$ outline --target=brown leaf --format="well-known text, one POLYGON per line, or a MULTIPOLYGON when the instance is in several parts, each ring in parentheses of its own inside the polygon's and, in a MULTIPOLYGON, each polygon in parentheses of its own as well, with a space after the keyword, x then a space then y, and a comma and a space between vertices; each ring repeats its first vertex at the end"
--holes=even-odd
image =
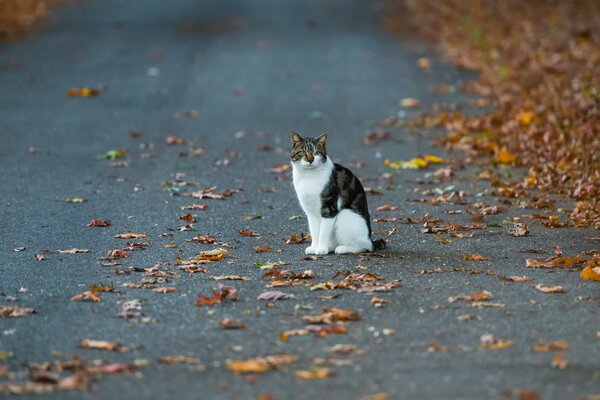
POLYGON ((585 280, 589 280, 600 281, 600 267, 585 266, 581 272, 580 274, 581 278, 585 280))
POLYGON ((538 343, 534 344, 533 349, 534 352, 543 352, 560 351, 569 350, 569 343, 563 340, 559 340, 547 343, 538 343))
POLYGON ((185 139, 177 137, 178 136, 172 135, 167 135, 167 137, 165 139, 165 143, 168 145, 175 145, 182 146, 187 144, 188 143, 185 139))
POLYGON ((128 239, 140 239, 145 238, 147 237, 147 233, 140 233, 128 232, 126 233, 118 234, 112 237, 115 237, 113 238, 128 239))
POLYGON ((259 233, 246 230, 247 229, 243 229, 238 232, 244 236, 255 237, 261 236, 259 233))
POLYGON ((125 352, 130 352, 132 349, 128 348, 117 342, 112 342, 97 340, 84 339, 80 343, 80 347, 87 349, 104 350, 108 351, 125 352))
POLYGON ((241 374, 250 373, 263 373, 272 370, 278 369, 285 365, 291 364, 297 361, 297 357, 293 355, 281 354, 283 355, 278 355, 256 358, 245 360, 231 360, 226 363, 228 369, 233 372, 241 374))
POLYGON ((538 284, 534 287, 538 290, 545 293, 564 293, 565 291, 563 287, 559 285, 553 286, 546 284, 541 283, 543 284, 538 284))
POLYGON ((76 295, 71 298, 71 301, 85 301, 89 300, 95 302, 100 302, 101 298, 96 294, 92 291, 91 290, 80 294, 76 295))
POLYGON ((237 275, 224 275, 220 276, 211 276, 210 279, 213 280, 241 280, 245 281, 250 280, 250 278, 245 276, 237 275))
POLYGON ((287 244, 292 244, 290 243, 296 244, 303 243, 307 242, 311 240, 311 236, 308 234, 300 233, 300 235, 293 234, 288 238, 283 241, 287 244))
POLYGON ((259 246, 254 248, 254 250, 258 253, 270 252, 274 250, 273 249, 271 246, 259 246))
POLYGON ((187 240, 188 242, 197 243, 213 244, 218 242, 218 240, 212 236, 208 235, 199 235, 197 236, 196 236, 191 239, 187 240))
POLYGON ((489 334, 485 334, 487 335, 482 335, 480 340, 481 344, 480 349, 489 349, 494 350, 505 349, 513 345, 513 340, 499 340, 495 339, 493 335, 489 334))
POLYGON ((552 368, 563 369, 567 368, 570 364, 571 363, 567 360, 563 358, 563 353, 561 352, 556 354, 555 354, 552 360, 551 365, 552 368))
POLYGON ((186 214, 184 215, 179 217, 180 220, 190 223, 193 223, 197 221, 196 216, 192 214, 186 214))
POLYGON ((399 210, 400 208, 400 207, 392 205, 387 204, 376 208, 377 211, 392 211, 399 210))
POLYGON ((522 282, 531 280, 526 276, 506 276, 498 275, 497 278, 502 281, 522 282))
POLYGON ((515 222, 513 226, 513 227, 508 230, 508 234, 512 236, 519 237, 525 236, 529 233, 528 226, 527 224, 519 222, 515 222))
POLYGON ((94 219, 86 226, 91 227, 106 227, 111 226, 111 221, 107 220, 98 220, 94 219))
POLYGON ((12 318, 28 316, 36 312, 33 308, 23 308, 16 306, 4 306, 0 305, 0 318, 12 318))
POLYGON ((491 260, 491 259, 485 256, 478 254, 469 254, 465 253, 464 255, 463 253, 463 260, 476 261, 482 261, 491 260))
POLYGON ((304 320, 312 324, 329 324, 340 321, 356 320, 360 319, 360 313, 355 311, 350 311, 339 308, 331 307, 324 307, 321 315, 311 315, 303 316, 303 320, 304 320))
POLYGON ((319 379, 323 379, 331 377, 335 375, 335 372, 327 368, 318 368, 311 370, 301 370, 295 371, 294 375, 296 378, 308 380, 319 379))
POLYGON ((269 172, 278 173, 278 174, 281 173, 285 172, 290 169, 291 169, 291 164, 289 163, 278 163, 269 169, 269 172))

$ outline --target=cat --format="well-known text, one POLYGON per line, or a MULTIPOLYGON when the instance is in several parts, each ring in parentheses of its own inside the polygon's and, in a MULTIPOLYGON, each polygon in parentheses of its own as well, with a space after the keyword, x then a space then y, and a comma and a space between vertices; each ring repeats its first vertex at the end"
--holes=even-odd
POLYGON ((326 148, 327 134, 323 133, 317 138, 302 138, 297 132, 292 132, 291 137, 292 144, 291 157, 293 176, 293 184, 301 206, 307 217, 312 241, 311 245, 305 250, 306 254, 324 255, 333 251, 337 254, 357 253, 385 248, 385 242, 382 238, 372 241, 370 219, 365 191, 357 177, 348 169, 338 164, 334 164, 328 156, 326 148))

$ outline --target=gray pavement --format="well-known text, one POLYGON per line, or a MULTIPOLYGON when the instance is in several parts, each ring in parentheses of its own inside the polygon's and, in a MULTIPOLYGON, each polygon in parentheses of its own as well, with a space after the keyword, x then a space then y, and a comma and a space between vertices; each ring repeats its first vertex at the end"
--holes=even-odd
MULTIPOLYGON (((520 390, 533 390, 544 399, 581 399, 600 392, 598 283, 582 281, 577 271, 525 268, 525 258, 547 259, 557 244, 571 257, 593 249, 599 233, 586 229, 544 227, 536 220, 527 220, 531 233, 524 237, 507 236, 506 219, 548 211, 508 206, 492 195, 488 182, 475 179, 476 168, 457 169, 454 179, 441 183, 413 183, 436 169, 394 171, 383 166, 383 159, 406 160, 424 153, 460 160, 461 154, 448 155, 432 144, 433 131, 387 127, 395 139, 365 147, 361 139, 385 118, 419 113, 398 107, 402 97, 419 98, 425 107, 449 101, 467 113, 470 99, 460 94, 435 94, 430 87, 441 82, 458 86, 471 77, 444 64, 425 49, 403 42, 383 31, 376 1, 157 1, 91 0, 63 9, 49 28, 20 42, 0 47, 0 304, 36 308, 30 317, 0 319, 0 351, 14 354, 3 362, 23 380, 27 363, 54 360, 53 350, 111 362, 145 359, 150 363, 138 373, 100 377, 90 391, 55 392, 40 397, 100 399, 254 399, 263 392, 277 399, 354 399, 384 391, 393 399, 501 399, 520 390), (328 131, 330 155, 362 177, 364 184, 383 193, 368 197, 373 218, 429 216, 465 225, 472 216, 464 211, 475 203, 508 207, 507 212, 485 217, 486 228, 443 245, 434 235, 421 233, 422 224, 373 222, 375 237, 383 237, 394 228, 382 257, 329 256, 316 261, 304 260, 304 244, 285 244, 282 239, 307 230, 306 221, 289 218, 300 213, 288 173, 274 174, 267 169, 286 160, 290 130, 311 136, 328 131), (285 261, 293 271, 314 270, 316 284, 344 271, 373 272, 403 285, 388 292, 367 294, 349 290, 313 291, 304 286, 279 289, 298 298, 267 305, 255 298, 267 288, 256 263, 285 261), (362 312, 361 320, 346 323, 348 333, 320 338, 311 335, 279 340, 279 332, 306 326, 300 316, 319 313, 326 305, 362 312), (208 272, 190 275, 177 269, 176 256, 186 259, 215 246, 185 241, 199 234, 212 235, 234 247, 228 249, 235 257, 206 265, 208 272), (298 361, 277 371, 245 377, 226 370, 226 361, 275 354, 297 354, 298 361), (199 293, 207 294, 218 283, 208 278, 214 275, 244 275, 251 280, 222 282, 237 288, 240 300, 207 308, 194 305, 199 293), (178 292, 164 294, 122 286, 146 277, 135 269, 160 263, 163 271, 175 271, 181 276, 160 286, 177 286, 178 292), (98 260, 110 250, 124 248, 126 241, 112 236, 128 231, 147 232, 150 249, 134 251, 116 267, 103 267, 98 260), (178 178, 197 184, 177 194, 217 185, 217 190, 245 189, 223 200, 197 199, 174 194, 161 183, 178 178), (293 371, 312 369, 314 357, 351 360, 353 365, 329 367, 337 374, 327 379, 306 381, 296 378, 293 371), (424 189, 447 189, 464 190, 467 205, 417 203, 424 189), (532 352, 534 343, 566 340, 571 347, 563 355, 571 364, 564 369, 550 367, 554 353, 532 352), (449 302, 448 297, 488 290, 502 308, 474 308, 466 301, 449 302), (78 345, 85 338, 120 342, 134 351, 119 353, 80 349, 78 345), (118 317, 122 301, 141 299, 147 323, 128 322, 118 317), (88 290, 91 284, 115 285, 119 293, 101 293, 102 302, 72 302, 70 297, 88 290), (168 231, 183 225, 181 207, 193 203, 209 204, 208 210, 198 211, 193 231, 168 231), (160 357, 182 355, 199 357, 206 369, 157 363, 160 357), (126 148, 128 167, 111 167, 97 155, 126 148), (98 98, 68 98, 67 88, 107 86, 98 98), (479 349, 481 337, 487 333, 514 343, 503 350, 479 349), (365 355, 335 355, 328 348, 339 343, 356 345, 365 355), (242 330, 221 330, 218 322, 227 316, 241 319, 248 327, 242 330), (565 294, 546 294, 534 289, 538 283, 564 286, 565 294), (187 140, 192 145, 171 147, 164 142, 169 133, 187 140), (495 275, 528 275, 528 282, 502 282, 495 275), (464 253, 481 253, 492 260, 478 262, 461 260, 464 253), (433 60, 432 72, 419 68, 416 60, 425 55, 433 60), (85 226, 93 219, 111 220, 113 225, 104 229, 85 226), (194 145, 209 151, 196 157, 180 157, 194 145), (85 254, 58 254, 54 251, 74 248, 90 249, 85 254), (376 309, 370 301, 374 295, 390 302, 376 309), (241 228, 259 232, 259 238, 240 236, 241 228), (273 246, 274 252, 255 253, 253 246, 273 246), (383 204, 397 205, 398 211, 374 211, 383 204), (88 199, 80 205, 63 201, 70 196, 88 199), (51 249, 42 262, 33 256, 51 249), (131 130, 144 133, 139 139, 130 137, 131 130), (387 171, 395 173, 392 179, 379 179, 387 171), (195 118, 180 113, 197 109, 195 118), (133 272, 116 276, 114 268, 133 272), (473 320, 459 321, 462 314, 472 315, 473 320), (336 299, 318 298, 339 293, 336 299)), ((522 170, 498 169, 501 175, 520 175, 522 170)), ((557 198, 558 207, 571 208, 572 202, 557 198)), ((569 212, 554 211, 564 221, 569 212)))

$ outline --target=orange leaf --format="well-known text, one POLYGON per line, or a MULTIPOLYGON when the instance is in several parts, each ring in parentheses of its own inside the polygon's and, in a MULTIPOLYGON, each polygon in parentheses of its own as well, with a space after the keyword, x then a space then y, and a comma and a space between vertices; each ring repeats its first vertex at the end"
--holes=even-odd
POLYGON ((587 280, 589 280, 600 281, 600 267, 597 267, 587 266, 582 270, 580 275, 582 279, 587 280))

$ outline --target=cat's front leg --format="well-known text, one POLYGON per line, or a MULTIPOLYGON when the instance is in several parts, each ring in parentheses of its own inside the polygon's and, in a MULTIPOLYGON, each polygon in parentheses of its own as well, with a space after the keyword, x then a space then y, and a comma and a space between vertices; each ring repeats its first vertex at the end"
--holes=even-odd
POLYGON ((305 254, 316 254, 316 249, 317 251, 319 237, 320 223, 321 217, 318 215, 313 215, 307 214, 307 216, 311 238, 311 246, 305 249, 305 254))
POLYGON ((332 218, 322 218, 320 222, 319 236, 316 249, 315 254, 320 255, 324 255, 329 253, 335 247, 333 241, 333 236, 336 218, 334 217, 332 218))

